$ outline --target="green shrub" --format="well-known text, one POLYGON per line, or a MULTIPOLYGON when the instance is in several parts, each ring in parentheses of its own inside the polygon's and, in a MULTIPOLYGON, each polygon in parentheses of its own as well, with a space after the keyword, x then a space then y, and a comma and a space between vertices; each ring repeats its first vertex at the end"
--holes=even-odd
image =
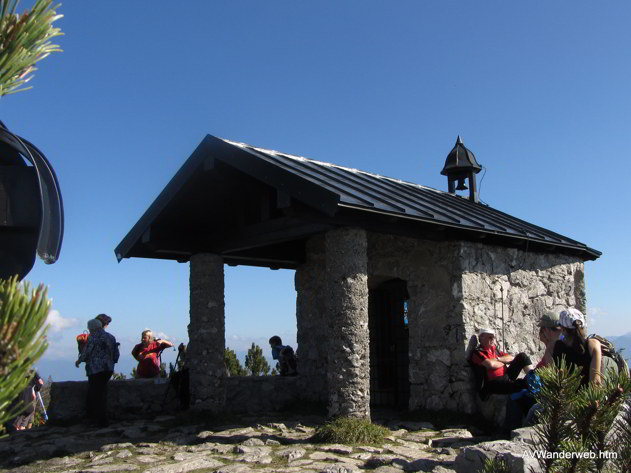
POLYGON ((328 443, 353 444, 378 444, 382 443, 389 432, 385 427, 373 424, 369 420, 347 417, 340 417, 318 428, 313 438, 315 442, 328 443))

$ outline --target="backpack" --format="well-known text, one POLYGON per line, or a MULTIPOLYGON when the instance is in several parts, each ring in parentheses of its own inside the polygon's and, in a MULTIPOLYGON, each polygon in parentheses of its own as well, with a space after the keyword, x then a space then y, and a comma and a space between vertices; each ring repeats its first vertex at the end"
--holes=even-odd
POLYGON ((622 356, 620 352, 616 350, 614 343, 601 336, 594 334, 587 336, 587 339, 594 339, 599 341, 601 345, 601 353, 602 357, 601 366, 601 372, 604 376, 611 367, 616 368, 618 373, 625 371, 629 374, 629 368, 627 362, 622 356))
POLYGON ((88 332, 83 332, 83 333, 76 336, 77 346, 79 354, 81 354, 85 348, 86 344, 87 345, 89 334, 88 332))
POLYGON ((527 373, 525 377, 527 384, 527 389, 530 396, 534 397, 538 395, 541 389, 542 385, 540 377, 536 370, 532 369, 527 373))
POLYGON ((280 376, 292 376, 297 375, 297 361, 292 347, 287 345, 282 347, 279 354, 279 358, 280 376))

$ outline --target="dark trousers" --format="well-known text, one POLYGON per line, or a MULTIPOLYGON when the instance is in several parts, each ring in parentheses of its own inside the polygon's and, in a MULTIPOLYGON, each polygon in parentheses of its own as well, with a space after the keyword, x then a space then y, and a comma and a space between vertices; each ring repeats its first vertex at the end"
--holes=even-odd
POLYGON ((88 390, 86 402, 87 412, 88 418, 101 424, 107 424, 107 384, 112 375, 112 371, 105 371, 94 374, 88 376, 88 390))
POLYGON ((527 415, 529 410, 536 402, 535 398, 525 395, 517 399, 513 399, 509 396, 507 401, 505 422, 504 425, 504 430, 507 434, 513 430, 522 427, 522 419, 527 415))
MULTIPOLYGON (((190 403, 190 379, 188 367, 181 370, 171 374, 171 383, 173 384, 174 388, 178 395, 180 401, 180 405, 183 410, 189 409, 190 403)), ((165 395, 165 402, 166 400, 166 393, 165 395)))
POLYGON ((524 353, 519 353, 507 367, 506 366, 505 374, 501 377, 485 381, 482 391, 486 394, 510 394, 515 393, 527 388, 527 381, 523 378, 517 379, 522 369, 527 366, 532 364, 530 358, 524 353))

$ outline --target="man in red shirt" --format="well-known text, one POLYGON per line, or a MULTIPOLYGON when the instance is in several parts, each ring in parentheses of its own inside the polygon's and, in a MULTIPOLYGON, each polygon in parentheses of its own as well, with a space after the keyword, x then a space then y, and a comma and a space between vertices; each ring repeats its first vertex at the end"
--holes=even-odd
POLYGON ((141 336, 141 343, 136 345, 132 351, 132 356, 139 361, 136 371, 136 378, 149 378, 158 377, 160 373, 160 353, 166 348, 174 345, 167 340, 162 340, 158 339, 154 341, 151 330, 144 330, 141 336))
POLYGON ((478 335, 479 345, 472 353, 471 358, 472 363, 485 368, 485 377, 482 390, 480 394, 483 397, 489 394, 508 394, 515 393, 527 388, 527 381, 523 378, 517 379, 522 369, 526 375, 533 368, 530 358, 524 353, 520 353, 515 356, 505 353, 497 349, 495 339, 495 334, 493 330, 485 328, 480 330, 478 335))

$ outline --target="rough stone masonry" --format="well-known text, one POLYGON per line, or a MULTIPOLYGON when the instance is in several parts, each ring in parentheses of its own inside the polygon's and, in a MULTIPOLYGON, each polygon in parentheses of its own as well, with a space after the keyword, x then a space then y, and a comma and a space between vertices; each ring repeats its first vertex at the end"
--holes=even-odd
POLYGON ((224 295, 224 277, 223 260, 219 255, 205 254, 198 254, 191 257, 190 268, 190 323, 188 327, 189 341, 187 357, 190 376, 191 408, 216 412, 222 411, 225 405, 225 388, 223 380, 225 376, 224 359, 225 334, 224 295))
POLYGON ((345 229, 312 238, 307 244, 306 262, 296 270, 298 346, 301 373, 309 373, 310 398, 328 401, 331 414, 343 413, 365 417, 369 393, 363 394, 369 378, 368 360, 363 358, 369 336, 365 323, 367 319, 366 300, 371 280, 403 279, 406 283, 408 294, 409 379, 410 387, 409 409, 451 410, 457 412, 474 413, 487 408, 479 400, 473 388, 473 374, 468 365, 468 356, 476 341, 477 330, 484 326, 495 327, 499 343, 511 353, 524 351, 537 361, 543 352, 538 340, 538 322, 544 311, 573 306, 585 311, 584 265, 581 258, 551 253, 535 253, 522 250, 462 241, 433 241, 345 229))
POLYGON ((328 232, 326 236, 326 263, 327 289, 329 296, 328 314, 331 330, 328 340, 329 351, 328 382, 329 396, 328 403, 330 416, 349 416, 370 418, 370 386, 367 273, 366 234, 364 230, 345 228, 328 232))

